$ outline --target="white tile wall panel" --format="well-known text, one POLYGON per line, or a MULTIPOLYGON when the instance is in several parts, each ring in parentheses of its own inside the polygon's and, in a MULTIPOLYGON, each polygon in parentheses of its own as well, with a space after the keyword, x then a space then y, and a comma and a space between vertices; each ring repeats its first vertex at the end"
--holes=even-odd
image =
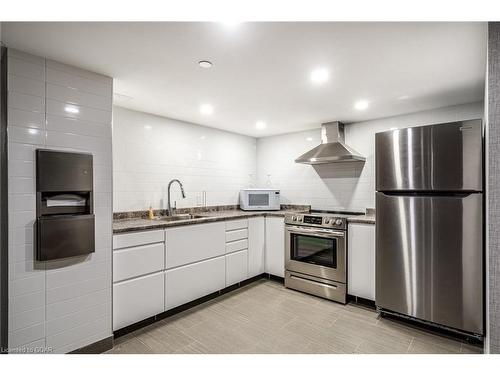
POLYGON ((9 332, 9 348, 18 348, 37 340, 44 338, 45 334, 45 323, 41 323, 35 325, 18 330, 9 332))
POLYGON ((88 323, 90 319, 100 318, 110 314, 111 302, 106 302, 108 303, 94 305, 88 308, 79 310, 64 316, 51 320, 47 320, 46 325, 46 332, 47 336, 53 336, 57 334, 71 329, 78 326, 88 323))
POLYGON ((32 79, 39 80, 44 82, 45 78, 45 68, 44 64, 29 62, 23 59, 8 57, 8 73, 11 74, 26 77, 32 79))
POLYGON ((333 164, 314 166, 294 163, 295 158, 314 147, 320 143, 320 129, 262 138, 257 139, 257 148, 258 184, 264 186, 270 174, 273 187, 281 190, 282 203, 306 204, 318 209, 363 211, 368 207, 375 207, 375 146, 374 137, 375 133, 395 127, 400 128, 483 117, 483 102, 449 107, 406 115, 358 123, 349 124, 345 126, 345 139, 347 144, 367 158, 364 164, 333 164))
POLYGON ((8 94, 8 107, 20 110, 29 111, 34 112, 41 113, 45 111, 45 99, 42 97, 24 94, 16 92, 10 91, 8 94))
POLYGON ((56 132, 57 131, 47 131, 47 136, 46 145, 49 147, 62 147, 75 150, 84 151, 97 151, 104 152, 107 146, 111 141, 108 139, 103 139, 96 137, 85 136, 76 134, 56 132))
POLYGON ((54 303, 50 303, 46 304, 46 317, 47 321, 53 320, 64 316, 81 310, 83 305, 88 307, 100 304, 105 304, 111 301, 111 289, 105 289, 76 297, 72 299, 62 301, 54 303))
POLYGON ((33 178, 25 177, 9 177, 9 186, 8 188, 9 194, 35 194, 35 181, 33 178))
POLYGON ((45 83, 42 81, 29 78, 12 74, 9 74, 8 79, 8 91, 13 91, 18 93, 36 96, 43 98, 45 95, 45 83))
POLYGON ((73 88, 47 83, 46 88, 46 95, 47 99, 53 99, 62 102, 106 111, 110 111, 112 104, 112 96, 106 97, 81 91, 73 88))
POLYGON ((37 344, 45 346, 49 340, 57 344, 56 352, 75 349, 111 335, 111 241, 112 235, 111 176, 105 180, 106 174, 111 174, 111 114, 112 82, 110 78, 54 62, 46 63, 45 59, 9 49, 9 111, 8 115, 9 153, 9 215, 10 221, 9 234, 10 274, 11 278, 9 314, 14 324, 8 342, 17 346, 37 344), (41 147, 65 151, 92 152, 97 173, 94 193, 98 204, 96 208, 96 252, 90 255, 76 259, 48 262, 34 262, 33 257, 33 226, 35 207, 34 150, 41 147), (79 322, 86 329, 77 329, 76 325, 70 326, 71 319, 66 319, 66 324, 59 324, 60 330, 48 338, 45 329, 47 322, 55 324, 66 316, 88 310, 87 320, 79 322), (79 109, 79 113, 69 118, 64 109, 67 104, 79 109), (108 311, 97 313, 90 307, 100 305, 108 311))
POLYGON ((83 282, 92 279, 106 276, 109 272, 109 262, 94 262, 83 262, 57 269, 48 270, 46 273, 46 286, 47 290, 59 287, 62 285, 66 286, 71 284, 83 282))
POLYGON ((18 347, 18 351, 12 351, 8 353, 11 354, 18 354, 22 353, 22 354, 26 353, 33 354, 44 354, 49 353, 52 351, 46 349, 45 346, 45 338, 41 338, 43 339, 35 340, 35 341, 24 344, 18 347))
POLYGON ((34 258, 34 252, 33 245, 30 243, 17 244, 9 243, 9 263, 24 261, 32 261, 34 258))
MULTIPOLYGON (((13 211, 23 211, 32 210, 35 205, 35 194, 12 194, 8 196, 9 202, 9 208, 13 211)), ((14 163, 11 160, 10 163, 14 163)))
POLYGON ((45 321, 45 305, 42 305, 41 307, 31 310, 24 311, 9 317, 9 331, 15 331, 39 324, 43 324, 45 321))
MULTIPOLYGON (((68 330, 62 332, 53 336, 47 336, 46 341, 46 345, 53 348, 54 353, 63 353, 60 349, 66 347, 72 343, 82 341, 82 337, 93 336, 110 329, 109 324, 111 318, 109 314, 79 326, 75 326, 68 330)), ((107 337, 105 335, 101 338, 107 337)))
POLYGON ((26 128, 13 126, 9 128, 8 136, 8 140, 9 144, 14 142, 31 144, 39 146, 43 146, 45 144, 46 132, 43 130, 32 128, 26 128))
POLYGON ((9 296, 9 316, 13 316, 15 314, 45 306, 45 291, 39 291, 32 293, 28 293, 17 296, 9 296))
POLYGON ((47 68, 67 73, 74 76, 80 77, 101 83, 105 85, 107 93, 105 96, 112 96, 112 92, 111 88, 112 82, 112 78, 98 73, 93 72, 73 66, 69 65, 53 60, 47 59, 45 63, 46 63, 47 68))
POLYGON ((37 65, 41 65, 44 66, 45 64, 45 60, 43 57, 37 56, 18 50, 11 48, 9 48, 7 52, 9 58, 13 58, 23 60, 23 61, 37 65))
POLYGON ((105 124, 111 124, 111 111, 107 111, 86 107, 80 105, 70 104, 62 102, 47 98, 46 102, 46 109, 48 115, 54 115, 64 117, 72 118, 80 120, 100 123, 105 124))
POLYGON ((47 67, 46 74, 46 78, 48 83, 52 83, 94 94, 99 95, 104 97, 108 97, 112 96, 112 92, 111 85, 108 83, 100 82, 90 79, 68 73, 58 70, 47 67))
POLYGON ((9 143, 9 147, 8 154, 9 163, 12 161, 16 160, 35 161, 34 150, 34 146, 31 144, 16 143, 12 142, 13 143, 9 143))
POLYGON ((33 243, 33 228, 28 228, 18 227, 16 228, 9 228, 9 245, 29 244, 33 243))
POLYGON ((65 133, 70 133, 98 137, 104 137, 111 138, 111 128, 108 124, 104 124, 85 121, 64 117, 49 115, 47 115, 46 124, 46 129, 50 131, 55 131, 65 133))
POLYGON ((10 280, 9 285, 9 295, 13 297, 20 296, 24 294, 40 292, 45 290, 45 273, 41 272, 40 273, 31 277, 27 277, 19 279, 10 280))
MULTIPOLYGON (((47 289, 46 294, 46 301, 48 304, 62 301, 74 298, 75 295, 82 295, 105 289, 109 286, 110 279, 106 274, 106 276, 75 283, 65 285, 55 288, 51 289, 47 289)), ((110 262, 108 266, 111 266, 110 262)))

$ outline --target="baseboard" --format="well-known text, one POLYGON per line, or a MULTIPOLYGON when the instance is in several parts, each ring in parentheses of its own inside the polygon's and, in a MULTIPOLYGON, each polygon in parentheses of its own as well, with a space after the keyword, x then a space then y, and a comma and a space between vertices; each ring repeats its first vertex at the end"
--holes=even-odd
POLYGON ((114 339, 113 336, 110 336, 106 338, 88 345, 70 352, 69 354, 99 354, 104 352, 113 348, 113 343, 114 339))

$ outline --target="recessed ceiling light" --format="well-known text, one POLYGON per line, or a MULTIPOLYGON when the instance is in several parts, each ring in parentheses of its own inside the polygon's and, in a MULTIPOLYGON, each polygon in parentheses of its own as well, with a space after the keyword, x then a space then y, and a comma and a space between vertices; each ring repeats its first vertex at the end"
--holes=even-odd
POLYGON ((206 69, 211 68, 213 64, 210 61, 206 60, 202 60, 198 62, 198 64, 201 68, 205 68, 206 69))
POLYGON ((228 21, 223 21, 221 22, 223 26, 227 27, 225 28, 233 29, 237 27, 242 23, 241 21, 231 20, 226 20, 228 21))
POLYGON ((202 104, 200 107, 200 113, 204 114, 205 115, 209 115, 213 114, 214 110, 213 106, 209 104, 202 104))
POLYGON ((150 125, 144 125, 144 129, 149 130, 153 129, 152 128, 152 126, 150 125))
POLYGON ((312 137, 308 137, 307 136, 306 141, 310 142, 314 140, 313 139, 312 137))
POLYGON ((65 108, 64 108, 67 113, 70 113, 75 114, 79 113, 79 109, 77 107, 71 106, 67 105, 69 106, 65 106, 65 108))
POLYGON ((329 78, 329 73, 327 69, 325 68, 316 68, 318 69, 314 69, 311 73, 310 78, 313 83, 320 84, 326 82, 329 78))
POLYGON ((266 128, 267 124, 263 121, 257 121, 255 125, 256 129, 257 129, 261 130, 266 128))
POLYGON ((369 101, 365 100, 360 100, 356 102, 355 101, 354 108, 357 110, 361 111, 366 110, 369 106, 369 101))

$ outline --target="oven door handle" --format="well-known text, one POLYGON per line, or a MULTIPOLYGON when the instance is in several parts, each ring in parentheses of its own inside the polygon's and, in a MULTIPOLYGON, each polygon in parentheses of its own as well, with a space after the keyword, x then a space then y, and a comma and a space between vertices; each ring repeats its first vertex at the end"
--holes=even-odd
POLYGON ((293 226, 289 226, 285 229, 291 233, 306 234, 312 235, 311 234, 321 235, 329 237, 343 237, 345 236, 344 232, 340 231, 325 230, 317 229, 307 229, 300 227, 293 226))

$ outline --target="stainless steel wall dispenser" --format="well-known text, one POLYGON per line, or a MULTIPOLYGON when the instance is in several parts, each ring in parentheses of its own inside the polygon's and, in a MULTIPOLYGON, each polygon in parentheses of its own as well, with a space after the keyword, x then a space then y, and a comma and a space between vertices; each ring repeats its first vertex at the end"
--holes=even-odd
POLYGON ((36 260, 43 261, 84 255, 95 252, 95 221, 93 209, 93 158, 91 154, 64 152, 42 149, 37 149, 36 154, 36 209, 37 217, 35 225, 36 239, 36 260))

